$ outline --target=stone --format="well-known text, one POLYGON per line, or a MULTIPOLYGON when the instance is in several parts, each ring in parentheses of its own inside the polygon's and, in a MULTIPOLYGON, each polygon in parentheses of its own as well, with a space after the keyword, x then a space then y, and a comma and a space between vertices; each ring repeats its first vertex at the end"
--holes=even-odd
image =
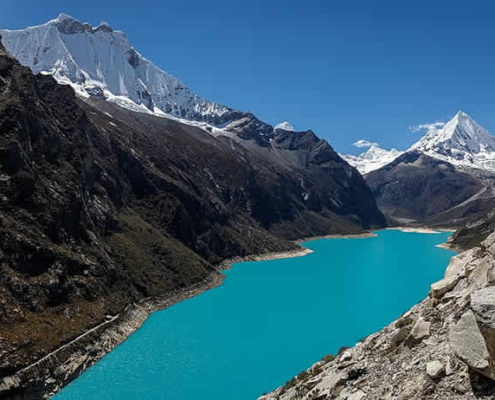
POLYGON ((352 352, 348 350, 342 354, 342 355, 340 359, 341 362, 349 361, 352 360, 352 352))
POLYGON ((347 397, 347 400, 361 400, 365 398, 366 396, 366 392, 365 394, 362 390, 358 390, 347 397))
POLYGON ((334 392, 339 387, 343 386, 347 379, 347 374, 340 372, 334 372, 324 377, 322 381, 314 388, 315 390, 324 391, 330 394, 334 392))
POLYGON ((495 287, 489 287, 475 291, 471 295, 471 307, 475 315, 478 322, 482 325, 495 330, 495 287))
POLYGON ((476 253, 475 249, 472 249, 452 257, 450 262, 445 273, 445 278, 451 278, 449 277, 459 276, 464 277, 466 274, 466 269, 467 267, 475 257, 476 253))
POLYGON ((457 323, 450 326, 448 338, 450 347, 457 357, 458 357, 472 368, 479 370, 485 370, 489 365, 488 361, 489 355, 488 350, 484 339, 478 326, 474 313, 470 310, 467 310, 462 316, 457 323))
POLYGON ((447 357, 447 360, 445 370, 446 375, 449 376, 454 372, 454 368, 452 364, 453 364, 452 360, 449 355, 449 357, 447 357))
POLYGON ((493 256, 495 256, 495 232, 494 232, 488 236, 482 243, 482 246, 493 256))
POLYGON ((409 336, 408 341, 409 342, 419 342, 423 340, 425 338, 429 337, 430 333, 430 329, 431 323, 426 321, 421 317, 418 317, 418 318, 414 324, 409 336))
POLYGON ((468 290, 471 292, 484 288, 488 285, 488 271, 493 267, 490 261, 491 257, 484 257, 476 263, 476 268, 473 270, 468 279, 468 290))
POLYGON ((461 278, 459 275, 455 275, 448 277, 436 282, 430 286, 430 297, 438 299, 443 295, 453 289, 461 278))
POLYGON ((434 361, 428 362, 426 366, 426 372, 429 377, 433 379, 435 379, 439 378, 444 371, 444 366, 440 361, 436 360, 434 361))

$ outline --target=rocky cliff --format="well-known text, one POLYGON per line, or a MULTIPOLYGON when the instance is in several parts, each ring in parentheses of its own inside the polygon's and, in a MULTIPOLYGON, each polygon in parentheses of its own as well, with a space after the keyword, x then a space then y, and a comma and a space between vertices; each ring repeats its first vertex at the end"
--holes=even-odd
POLYGON ((452 258, 443 280, 431 285, 429 297, 412 308, 380 332, 372 334, 351 348, 342 349, 336 357, 328 356, 271 393, 260 398, 264 400, 303 399, 373 400, 378 399, 388 400, 397 399, 495 399, 495 232, 479 245, 452 258))

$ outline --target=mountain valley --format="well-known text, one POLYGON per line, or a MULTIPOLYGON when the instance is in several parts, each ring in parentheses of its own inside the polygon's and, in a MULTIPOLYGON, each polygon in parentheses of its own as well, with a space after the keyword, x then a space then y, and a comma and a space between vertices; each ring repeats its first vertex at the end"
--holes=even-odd
POLYGON ((0 29, 0 268, 0 399, 46 399, 73 380, 143 324, 149 314, 220 284, 232 260, 254 260, 271 255, 300 255, 309 252, 296 244, 303 239, 339 235, 373 236, 369 231, 398 226, 456 229, 446 246, 463 253, 453 258, 444 280, 431 286, 430 296, 383 330, 332 357, 328 357, 262 399, 335 399, 344 400, 430 398, 434 393, 456 399, 492 396, 495 359, 492 304, 495 269, 495 138, 462 110, 443 126, 433 128, 407 150, 386 150, 373 143, 360 155, 342 155, 312 130, 297 131, 288 121, 272 126, 250 112, 239 111, 200 97, 178 79, 159 68, 133 48, 126 35, 105 23, 93 26, 61 13, 54 21, 20 30, 0 29), (478 348, 471 348, 462 330, 473 333, 478 348), (394 390, 397 381, 405 388, 402 394, 394 390), (410 374, 396 373, 405 364, 410 374))

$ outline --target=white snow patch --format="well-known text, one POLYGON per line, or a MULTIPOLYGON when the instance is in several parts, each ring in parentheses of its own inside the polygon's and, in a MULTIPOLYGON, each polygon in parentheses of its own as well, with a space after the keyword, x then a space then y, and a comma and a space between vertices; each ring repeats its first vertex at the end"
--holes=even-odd
POLYGON ((281 129, 287 131, 292 131, 296 130, 294 128, 289 122, 285 121, 280 123, 275 126, 275 129, 281 129))

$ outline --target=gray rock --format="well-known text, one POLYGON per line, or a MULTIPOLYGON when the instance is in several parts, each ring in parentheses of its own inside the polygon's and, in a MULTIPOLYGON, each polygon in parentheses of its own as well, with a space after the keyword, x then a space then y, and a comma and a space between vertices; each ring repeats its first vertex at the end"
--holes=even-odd
POLYGON ((446 367, 445 368, 445 372, 447 376, 451 375, 454 371, 453 363, 451 358, 449 357, 447 357, 446 367))
POLYGON ((430 329, 431 323, 426 321, 421 317, 418 317, 412 329, 408 339, 408 342, 417 342, 421 341, 425 338, 427 338, 430 334, 430 329))
POLYGON ((482 246, 493 256, 495 256, 495 232, 494 232, 488 236, 482 243, 482 246))
POLYGON ((458 275, 454 275, 443 279, 435 283, 430 286, 430 298, 439 298, 446 293, 454 288, 461 277, 458 275))
POLYGON ((428 363, 427 363, 426 367, 426 371, 427 375, 431 377, 432 379, 436 379, 440 377, 440 376, 444 371, 444 366, 440 361, 436 360, 428 363))
POLYGON ((475 291, 471 295, 471 307, 475 314, 477 321, 482 325, 495 330, 495 287, 489 287, 475 291))
POLYGON ((352 352, 348 350, 347 349, 342 355, 340 359, 341 362, 348 361, 350 361, 352 358, 352 352))
POLYGON ((347 397, 347 400, 361 400, 365 398, 366 396, 366 395, 362 390, 358 390, 347 397))
POLYGON ((479 370, 485 370, 489 365, 488 361, 489 355, 487 346, 478 326, 474 313, 470 310, 467 310, 462 316, 456 324, 451 324, 448 337, 450 347, 458 357, 472 368, 479 370))

